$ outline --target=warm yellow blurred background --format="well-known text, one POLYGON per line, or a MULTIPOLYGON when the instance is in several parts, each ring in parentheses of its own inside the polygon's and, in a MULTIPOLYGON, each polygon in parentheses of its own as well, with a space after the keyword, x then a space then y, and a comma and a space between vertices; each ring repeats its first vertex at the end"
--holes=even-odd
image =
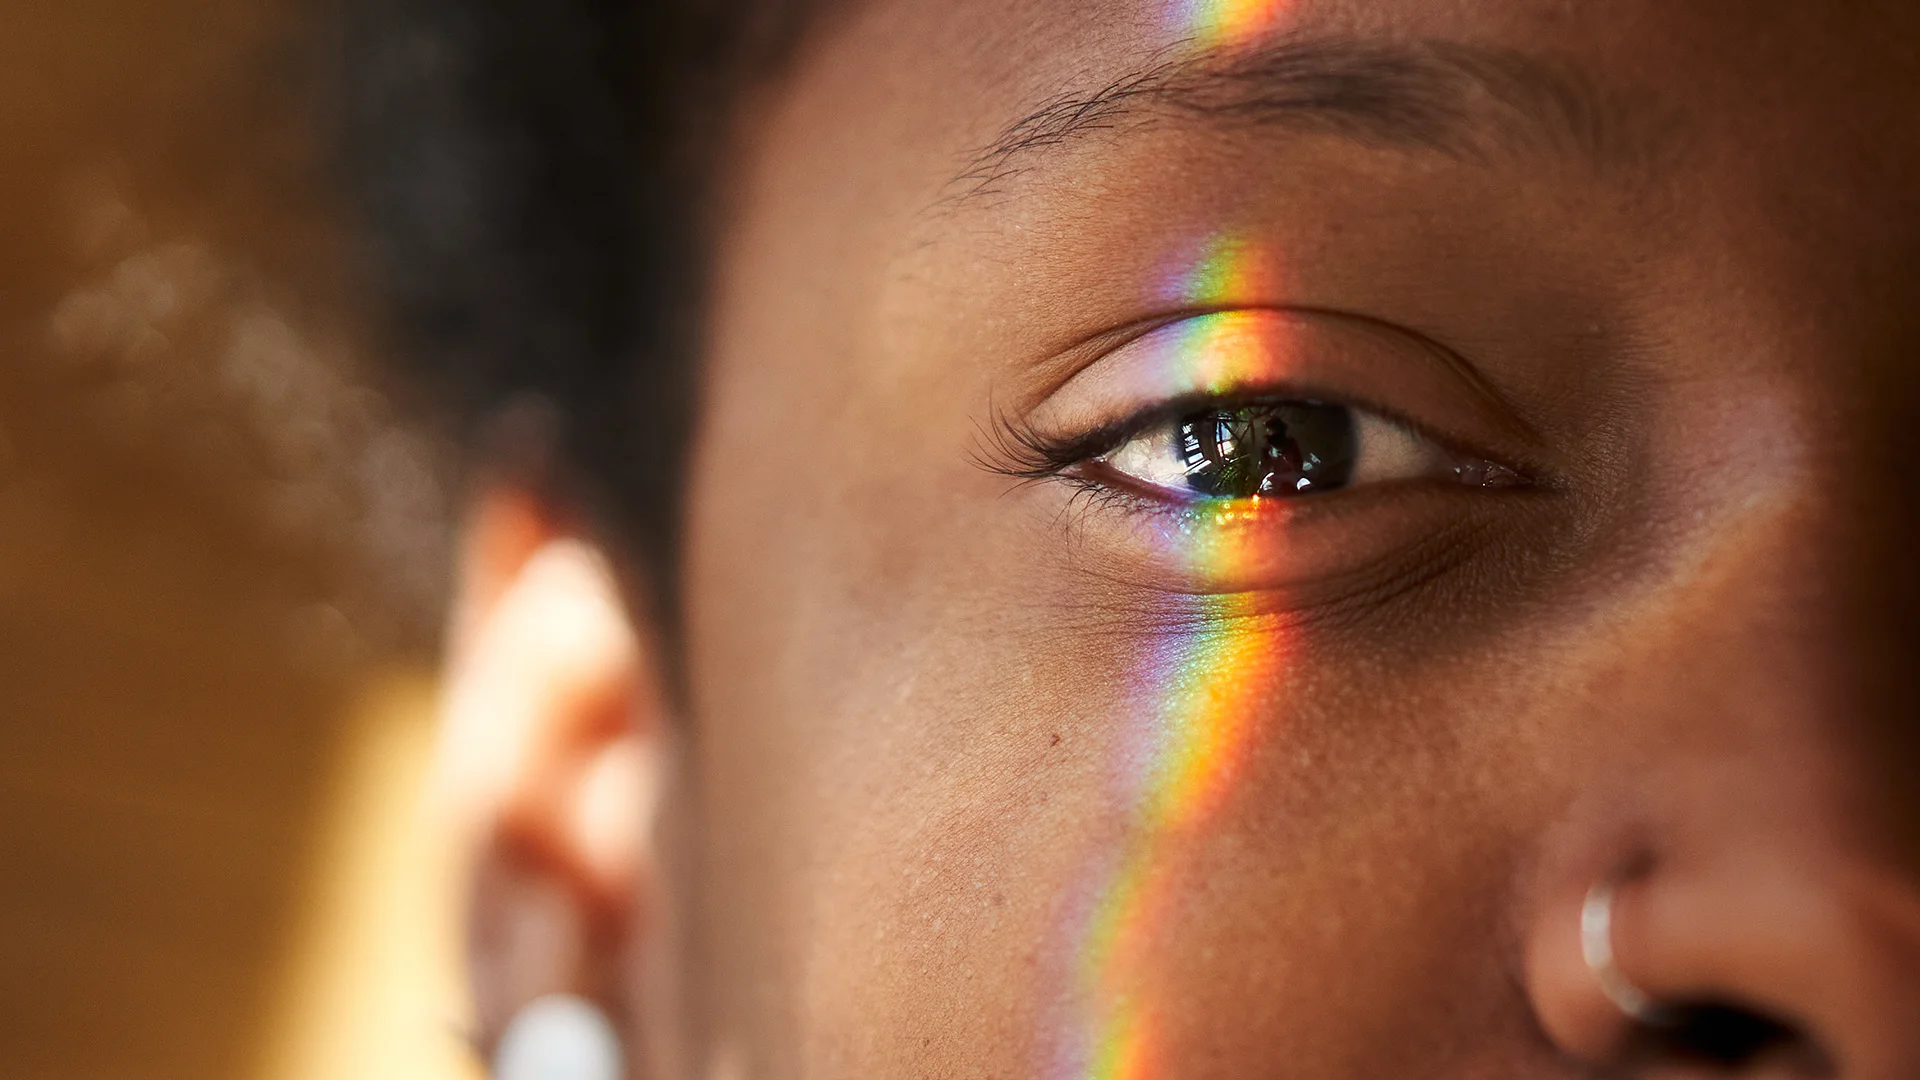
POLYGON ((8 0, 0 50, 0 344, 0 976, 0 1073, 13 1079, 431 1077, 468 1073, 453 982, 447 869, 423 830, 416 797, 432 736, 430 681, 445 558, 449 475, 444 448, 394 406, 368 344, 314 111, 324 81, 314 12, 261 0, 8 0))

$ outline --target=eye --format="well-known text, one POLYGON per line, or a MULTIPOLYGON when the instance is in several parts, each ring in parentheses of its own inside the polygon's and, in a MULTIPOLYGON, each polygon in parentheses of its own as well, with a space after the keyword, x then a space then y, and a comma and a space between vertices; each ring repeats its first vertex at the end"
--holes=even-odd
POLYGON ((1399 423, 1364 409, 1317 401, 1291 400, 1203 408, 1153 423, 1092 462, 1095 471, 1106 470, 1181 501, 1292 498, 1334 492, 1360 484, 1424 478, 1448 479, 1470 486, 1504 486, 1518 477, 1494 463, 1459 456, 1399 423))

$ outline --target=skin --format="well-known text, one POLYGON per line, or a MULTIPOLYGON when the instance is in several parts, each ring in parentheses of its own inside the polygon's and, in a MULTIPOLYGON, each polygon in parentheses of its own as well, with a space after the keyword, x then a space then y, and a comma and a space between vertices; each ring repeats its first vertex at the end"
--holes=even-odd
POLYGON ((1158 3, 874 0, 829 21, 741 116, 691 477, 677 698, 656 630, 624 617, 645 567, 589 557, 567 515, 496 487, 475 517, 449 702, 449 787, 481 880, 476 956, 484 1030, 541 989, 579 988, 621 1012, 642 1074, 736 1077, 1547 1077, 1708 1074, 1677 1039, 1624 1017, 1580 954, 1580 905, 1596 882, 1619 882, 1612 938, 1621 971, 1656 1000, 1730 1005, 1781 1023, 1789 1035, 1735 1075, 1920 1076, 1920 819, 1915 689, 1914 291, 1920 238, 1919 15, 1893 4, 1670 0, 1295 1, 1207 57, 1158 3), (1235 522, 1005 474, 1003 423, 1062 426, 1089 413, 1088 371, 1132 387, 1154 382, 1121 329, 1219 311, 1283 312, 1258 379, 1376 408, 1527 478, 1511 488, 1406 479, 1284 504, 1235 522), (1451 43, 1542 66, 1581 99, 1574 124, 1475 90, 1441 149, 1309 118, 1251 120, 1155 106, 955 181, 1022 116, 1168 60, 1219 66, 1280 41, 1451 43), (1156 816, 1147 793, 1170 766, 1149 750, 1195 695, 1213 703, 1188 810, 1156 816), (562 595, 594 610, 595 648, 540 650, 530 607, 562 595), (1199 295, 1164 291, 1221 234, 1235 235, 1257 269, 1199 295), (507 928, 540 917, 561 928, 569 961, 506 959, 507 928), (1088 904, 1126 897, 1112 946, 1100 945, 1088 904), (1186 681, 1154 675, 1182 647, 1201 660, 1186 681), (1229 532, 1240 554, 1207 560, 1195 552, 1229 532), (1109 1046, 1139 1071, 1097 1072, 1109 1046))

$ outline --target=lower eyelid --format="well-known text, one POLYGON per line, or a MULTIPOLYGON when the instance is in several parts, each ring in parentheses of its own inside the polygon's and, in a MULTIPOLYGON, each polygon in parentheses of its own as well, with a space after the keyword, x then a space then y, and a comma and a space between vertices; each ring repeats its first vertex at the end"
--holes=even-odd
POLYGON ((1351 499, 1261 500, 1172 504, 1151 495, 1134 495, 1099 482, 1089 485, 1091 502, 1070 518, 1077 536, 1075 566, 1098 567, 1100 573, 1142 588, 1187 595, 1264 594, 1277 610, 1304 610, 1363 590, 1394 575, 1433 545, 1448 547, 1483 523, 1486 503, 1477 511, 1447 495, 1444 487, 1377 486, 1353 492, 1351 499))

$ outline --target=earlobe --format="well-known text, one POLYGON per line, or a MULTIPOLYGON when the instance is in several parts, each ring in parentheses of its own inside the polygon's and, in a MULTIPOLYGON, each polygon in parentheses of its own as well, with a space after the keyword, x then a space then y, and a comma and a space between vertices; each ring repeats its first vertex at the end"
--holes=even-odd
POLYGON ((465 914, 476 1034, 482 1046, 491 1046, 516 1011, 549 994, 570 994, 596 1001, 617 1016, 633 1009, 622 997, 635 950, 646 948, 634 916, 651 905, 648 841, 666 709, 649 635, 630 620, 617 577, 595 546, 555 525, 537 501, 515 490, 484 498, 470 521, 444 697, 432 800, 466 854, 471 899, 465 914))

